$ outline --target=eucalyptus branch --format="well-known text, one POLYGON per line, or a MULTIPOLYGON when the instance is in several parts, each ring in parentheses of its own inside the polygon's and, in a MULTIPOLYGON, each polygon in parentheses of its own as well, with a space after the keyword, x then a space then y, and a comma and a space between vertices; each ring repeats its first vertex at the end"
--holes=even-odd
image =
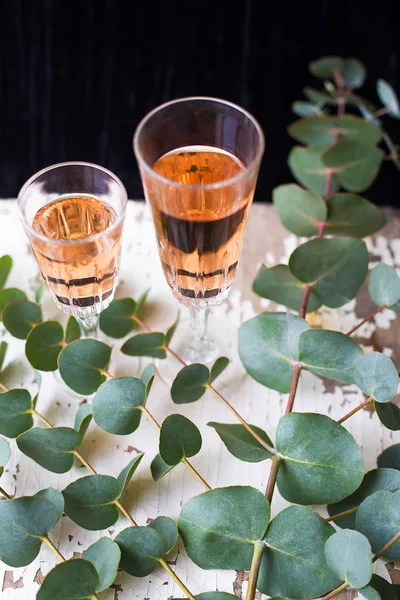
POLYGON ((268 481, 265 493, 265 496, 271 504, 277 477, 279 469, 281 462, 281 458, 276 455, 272 460, 272 464, 268 481))
POLYGON ((387 304, 384 304, 377 307, 377 308, 364 318, 356 325, 346 333, 347 337, 351 335, 356 331, 365 323, 369 321, 377 314, 386 308, 387 308, 387 304))
POLYGON ((400 158, 399 158, 397 150, 392 140, 389 135, 386 131, 382 131, 383 138, 390 152, 389 158, 390 156, 390 158, 393 162, 398 170, 400 171, 400 158))
POLYGON ((340 518, 345 517, 358 511, 358 507, 354 507, 352 508, 341 512, 335 515, 325 518, 325 521, 328 522, 334 521, 340 518))
POLYGON ((170 576, 178 585, 182 590, 188 597, 191 600, 196 600, 196 599, 187 588, 165 560, 161 558, 157 559, 160 565, 167 571, 170 576))
POLYGON ((258 578, 259 571, 262 558, 263 552, 264 547, 262 542, 258 542, 254 544, 254 548, 252 561, 249 575, 248 586, 246 597, 246 600, 254 600, 258 578))
POLYGON ((337 421, 340 425, 342 423, 361 410, 369 404, 373 402, 373 397, 371 396, 355 408, 341 418, 337 421))

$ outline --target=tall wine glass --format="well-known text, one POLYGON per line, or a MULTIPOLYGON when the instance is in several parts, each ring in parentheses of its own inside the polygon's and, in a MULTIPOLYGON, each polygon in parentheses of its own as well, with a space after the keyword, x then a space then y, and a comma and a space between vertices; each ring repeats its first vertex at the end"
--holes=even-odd
POLYGON ((208 97, 191 97, 174 100, 158 107, 143 118, 134 135, 134 150, 140 170, 146 198, 152 209, 161 261, 166 279, 177 301, 191 309, 191 338, 185 351, 187 362, 211 362, 218 353, 218 349, 207 328, 210 309, 227 297, 237 269, 245 230, 264 148, 264 137, 258 122, 245 110, 229 102, 208 97))
POLYGON ((51 166, 33 175, 23 186, 18 197, 19 213, 42 275, 58 307, 68 314, 75 316, 79 323, 83 337, 96 337, 100 312, 107 307, 113 298, 118 279, 122 230, 127 200, 126 190, 120 180, 108 170, 93 164, 81 162, 67 162, 51 166))

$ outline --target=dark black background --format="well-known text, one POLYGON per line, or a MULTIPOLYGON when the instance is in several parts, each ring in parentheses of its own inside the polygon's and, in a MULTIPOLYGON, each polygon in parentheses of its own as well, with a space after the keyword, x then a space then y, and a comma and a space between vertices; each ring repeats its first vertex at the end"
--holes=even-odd
MULTIPOLYGON (((370 73, 363 94, 376 100, 375 86, 378 76, 387 79, 400 92, 400 21, 398 0, 375 2, 352 0, 215 0, 211 1, 165 0, 0 0, 0 197, 15 196, 23 182, 37 170, 53 163, 66 160, 87 160, 107 166, 123 179, 131 198, 143 197, 131 144, 132 134, 140 118, 155 105, 175 97, 195 94, 218 96, 243 105, 258 118, 265 132, 267 144, 256 199, 269 202, 273 186, 292 180, 285 164, 292 143, 285 130, 293 117, 290 107, 293 100, 300 99, 304 84, 320 84, 307 73, 308 62, 325 54, 356 56, 365 62, 370 73)), ((388 162, 368 197, 381 204, 397 204, 400 190, 400 173, 388 162)), ((386 124, 393 138, 400 142, 400 122, 386 117, 386 124)))

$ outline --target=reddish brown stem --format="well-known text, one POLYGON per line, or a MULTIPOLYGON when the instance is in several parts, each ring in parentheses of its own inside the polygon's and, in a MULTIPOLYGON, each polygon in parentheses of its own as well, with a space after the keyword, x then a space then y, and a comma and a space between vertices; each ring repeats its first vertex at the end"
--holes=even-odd
POLYGON ((301 365, 299 364, 295 364, 294 369, 289 396, 286 408, 285 414, 292 412, 295 397, 297 389, 299 379, 301 371, 301 365))
POLYGON ((265 493, 265 496, 270 503, 271 503, 275 487, 277 477, 281 461, 280 457, 276 456, 272 459, 272 464, 270 473, 265 493))
POLYGON ((368 397, 366 400, 359 405, 337 421, 340 425, 342 423, 355 414, 361 410, 370 403, 374 401, 372 397, 368 397))
POLYGON ((384 309, 387 308, 387 305, 382 305, 378 307, 367 316, 360 321, 359 323, 346 333, 347 337, 351 335, 356 331, 365 323, 371 320, 376 314, 380 312, 384 309))
POLYGON ((312 288, 313 287, 307 284, 304 289, 304 292, 300 308, 299 315, 301 318, 305 318, 307 311, 307 306, 309 298, 310 293, 312 288))

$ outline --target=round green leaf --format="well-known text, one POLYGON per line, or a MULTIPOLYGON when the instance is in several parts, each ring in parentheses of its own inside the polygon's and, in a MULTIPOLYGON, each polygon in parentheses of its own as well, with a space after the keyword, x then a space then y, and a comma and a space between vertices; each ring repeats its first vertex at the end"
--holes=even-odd
POLYGON ((343 580, 350 586, 356 589, 362 588, 370 582, 372 575, 372 557, 370 544, 366 537, 356 531, 350 530, 343 530, 332 535, 327 541, 325 547, 325 553, 328 566, 339 578, 343 580))
POLYGON ((334 532, 333 527, 328 524, 318 515, 308 508, 297 506, 291 506, 278 514, 272 521, 264 538, 266 546, 263 554, 257 587, 263 594, 299 599, 320 597, 338 585, 340 581, 327 566, 324 551, 326 541, 334 532))
POLYGON ((48 573, 43 582, 36 596, 37 600, 93 600, 94 594, 99 585, 100 578, 95 566, 87 560, 78 558, 70 560, 59 564, 48 573))
POLYGON ((25 352, 28 359, 33 368, 43 371, 54 371, 58 369, 58 364, 57 359, 63 347, 64 333, 61 324, 55 321, 51 321, 41 323, 35 326, 28 335, 25 348, 25 352))
POLYGON ((4 309, 7 305, 19 300, 27 300, 26 293, 21 290, 17 288, 7 288, 9 289, 0 290, 0 322, 2 317, 2 313, 4 309))
POLYGON ((356 296, 363 282, 368 271, 368 252, 364 241, 351 238, 335 238, 333 239, 313 239, 299 246, 292 254, 289 260, 289 267, 294 277, 305 283, 312 284, 314 291, 324 305, 334 308, 341 306, 356 296))
MULTIPOLYGON (((371 544, 372 550, 375 553, 381 550, 400 530, 400 492, 378 491, 364 500, 359 507, 356 517, 356 526, 357 530, 367 537, 371 544)), ((385 558, 393 560, 400 560, 400 541, 398 541, 385 552, 385 558)))
POLYGON ((311 330, 305 332, 300 338, 299 351, 300 349, 300 360, 304 368, 314 373, 345 383, 353 383, 354 379, 353 369, 358 360, 364 355, 362 349, 351 338, 337 331, 323 330, 311 330))
POLYGON ((33 427, 33 418, 31 413, 32 405, 32 400, 28 391, 23 389, 13 389, 0 395, 0 434, 10 438, 15 438, 22 433, 33 427))
POLYGON ((344 138, 356 140, 372 144, 378 144, 382 138, 382 132, 377 126, 370 122, 369 122, 362 118, 352 115, 343 115, 343 116, 334 120, 335 125, 340 136, 344 138))
POLYGON ((285 313, 273 313, 265 312, 247 321, 239 329, 239 354, 244 367, 251 377, 263 385, 283 393, 289 392, 293 375, 294 364, 299 358, 299 340, 302 333, 309 329, 309 325, 301 318, 285 313))
POLYGON ((90 404, 86 403, 80 406, 77 412, 75 417, 74 428, 78 433, 80 442, 81 443, 84 437, 91 422, 92 418, 92 408, 90 404))
POLYGON ((11 454, 11 450, 8 442, 4 439, 0 437, 0 476, 4 473, 4 468, 10 458, 11 454))
POLYGON ((301 117, 307 117, 312 115, 319 114, 321 111, 318 106, 308 102, 301 101, 297 101, 292 104, 292 111, 297 115, 301 117))
POLYGON ((191 457, 197 454, 201 450, 202 440, 200 432, 194 423, 182 415, 176 414, 172 414, 167 417, 162 424, 160 433, 159 452, 161 457, 165 463, 174 466, 180 462, 185 458, 191 457))
POLYGON ((146 400, 151 390, 155 375, 155 369, 153 365, 154 364, 148 364, 143 371, 140 378, 143 383, 144 383, 145 387, 145 390, 146 400))
POLYGON ((330 116, 316 116, 314 115, 297 121, 290 126, 288 130, 289 134, 295 139, 307 145, 314 145, 323 148, 331 146, 334 142, 338 134, 343 138, 353 139, 373 144, 379 143, 383 137, 380 129, 362 118, 351 115, 345 115, 339 118, 330 116))
POLYGON ((375 410, 380 420, 384 426, 390 430, 395 431, 400 431, 400 408, 391 402, 383 404, 374 402, 374 406, 375 410))
POLYGON ((130 527, 122 531, 115 539, 121 551, 121 555, 120 568, 131 575, 138 577, 143 577, 150 574, 155 569, 158 564, 158 558, 162 557, 168 550, 168 543, 162 534, 150 527, 130 527))
POLYGON ((128 464, 121 472, 117 478, 120 488, 120 492, 119 496, 122 496, 130 482, 130 481, 138 467, 145 453, 141 453, 134 457, 128 464))
POLYGON ((80 441, 78 432, 74 429, 66 427, 56 427, 48 429, 38 428, 33 428, 17 437, 17 443, 18 447, 21 451, 43 467, 48 470, 57 473, 63 473, 68 471, 72 468, 74 460, 74 451, 78 448, 80 441))
POLYGON ((174 403, 179 404, 191 403, 196 401, 204 395, 210 376, 210 370, 204 365, 195 363, 184 367, 177 375, 171 387, 171 397, 174 403))
POLYGON ((110 359, 112 348, 106 344, 97 340, 91 339, 81 339, 73 342, 64 348, 57 359, 61 377, 68 386, 76 392, 83 395, 88 395, 93 394, 106 379, 103 370, 107 368, 110 359))
POLYGON ((133 432, 139 427, 142 413, 141 407, 145 404, 146 398, 146 389, 144 384, 141 380, 131 377, 119 377, 106 382, 99 388, 93 400, 92 405, 93 416, 96 422, 101 428, 110 433, 121 435, 126 435, 133 432))
POLYGON ((307 99, 311 102, 320 106, 324 106, 326 104, 335 104, 335 102, 330 95, 325 92, 307 86, 303 88, 303 93, 307 99))
MULTIPOLYGON (((385 449, 378 457, 377 461, 378 467, 383 468, 387 468, 396 469, 400 471, 400 444, 395 444, 385 449)), ((399 488, 400 490, 400 483, 399 488)))
POLYGON ((171 518, 163 516, 158 516, 153 522, 149 524, 149 527, 155 530, 163 536, 167 544, 167 548, 166 553, 169 553, 174 547, 178 541, 179 535, 177 527, 175 523, 171 518))
MULTIPOLYGON (((8 343, 4 341, 0 342, 0 373, 1 373, 4 362, 8 347, 8 343)), ((3 390, 1 390, 1 393, 3 393, 3 390)))
POLYGON ((139 334, 128 339, 121 348, 121 351, 125 354, 131 356, 144 356, 162 359, 166 358, 165 341, 165 334, 158 332, 151 333, 147 333, 139 334))
POLYGON ((253 542, 261 540, 267 528, 270 516, 270 506, 268 501, 260 491, 248 486, 234 486, 225 488, 216 488, 193 498, 184 505, 179 518, 178 527, 189 556, 197 565, 204 569, 250 569, 253 553, 253 542))
POLYGON ((53 488, 47 488, 42 490, 41 490, 35 494, 36 497, 40 497, 45 498, 51 501, 55 506, 57 510, 57 522, 62 518, 64 511, 65 504, 64 502, 64 498, 61 492, 53 488))
POLYGON ((81 335, 81 332, 80 327, 76 319, 72 316, 68 318, 65 335, 65 340, 67 344, 68 344, 76 340, 80 339, 81 335))
POLYGON ((45 498, 35 496, 31 497, 24 497, 0 502, 0 560, 13 567, 19 567, 27 565, 33 561, 39 552, 42 542, 41 538, 54 528, 58 520, 58 511, 54 503, 45 498))
POLYGON ((290 231, 297 235, 309 237, 318 234, 318 226, 320 222, 324 222, 327 217, 327 210, 326 203, 320 194, 303 189, 293 183, 288 185, 281 185, 273 190, 273 201, 282 224, 290 231))
POLYGON ((100 327, 103 332, 110 337, 117 338, 122 338, 132 331, 134 325, 134 321, 132 318, 135 313, 137 305, 135 301, 131 298, 113 300, 107 309, 102 312, 100 316, 100 327))
MULTIPOLYGON (((214 428, 230 453, 240 460, 247 462, 260 462, 267 459, 272 458, 273 454, 270 452, 255 439, 242 424, 228 424, 213 422, 209 422, 208 425, 214 428)), ((260 428, 254 425, 249 425, 269 446, 273 445, 267 434, 260 428)))
POLYGON ((115 501, 120 497, 120 484, 115 478, 107 475, 89 475, 73 482, 66 487, 62 492, 65 500, 65 512, 75 523, 84 528, 90 530, 97 530, 106 529, 117 521, 119 514, 115 501))
POLYGON ((157 482, 165 475, 171 471, 175 467, 167 464, 163 460, 159 454, 157 454, 152 461, 150 467, 153 480, 157 482))
POLYGON ((13 262, 12 257, 8 255, 3 255, 0 259, 0 289, 4 288, 5 285, 12 268, 13 262))
MULTIPOLYGON (((305 187, 323 196, 325 192, 326 179, 328 172, 321 159, 321 148, 315 147, 306 147, 296 146, 290 152, 288 161, 288 165, 293 175, 298 182, 305 187)), ((331 193, 335 193, 339 187, 337 176, 332 175, 331 193)))
MULTIPOLYGON (((260 296, 298 311, 300 310, 306 284, 295 278, 291 273, 287 265, 280 264, 270 268, 261 266, 253 283, 253 291, 260 296)), ((316 310, 321 306, 321 302, 312 289, 307 306, 307 312, 312 312, 316 310)))
POLYGON ((121 553, 118 545, 108 537, 103 537, 89 547, 83 554, 83 559, 93 564, 99 576, 100 580, 99 584, 95 588, 95 592, 101 592, 106 590, 113 584, 116 577, 121 556, 121 553))
POLYGON ((362 595, 369 600, 398 600, 398 595, 396 594, 396 590, 395 586, 391 584, 387 581, 378 575, 374 574, 368 586, 365 587, 359 590, 362 595))
POLYGON ((325 168, 333 169, 336 176, 339 182, 346 190, 359 192, 364 190, 372 184, 376 177, 382 162, 384 152, 372 144, 356 140, 344 140, 326 150, 321 156, 321 161, 325 168))
POLYGON ((369 293, 373 301, 379 306, 384 305, 391 306, 400 300, 400 278, 394 268, 382 263, 376 266, 371 272, 368 284, 369 293))
POLYGON ((210 370, 210 376, 209 380, 210 386, 228 366, 230 362, 230 360, 226 357, 222 356, 222 357, 217 358, 210 370))
POLYGON ((151 289, 148 289, 141 295, 137 302, 135 311, 135 315, 139 315, 143 312, 143 308, 147 300, 150 290, 151 289))
POLYGON ((366 76, 366 70, 363 64, 359 60, 354 58, 344 59, 344 65, 341 73, 344 86, 352 89, 356 89, 363 86, 366 76))
MULTIPOLYGON (((394 469, 385 468, 374 469, 365 474, 362 484, 353 494, 338 503, 327 505, 329 516, 333 516, 353 508, 357 507, 369 496, 380 490, 387 490, 393 492, 400 490, 400 473, 394 469)), ((343 528, 355 529, 355 513, 334 520, 335 524, 343 528)))
POLYGON ((382 79, 379 79, 377 83, 377 93, 383 105, 391 109, 391 113, 390 113, 393 117, 400 118, 400 106, 399 101, 395 92, 393 88, 389 83, 382 79))
POLYGON ((314 61, 309 64, 310 73, 316 77, 323 79, 334 79, 334 71, 337 70, 343 71, 345 65, 345 61, 343 58, 335 56, 328 56, 314 61))
POLYGON ((353 374, 354 383, 368 396, 370 396, 377 402, 384 403, 388 402, 396 395, 399 382, 399 377, 396 369, 392 361, 384 354, 377 352, 371 352, 361 357, 354 365, 353 374))
POLYGON ((6 306, 2 313, 2 317, 3 323, 7 330, 15 337, 21 339, 26 339, 26 338, 34 325, 42 321, 42 316, 40 307, 36 304, 25 300, 17 300, 6 306))
POLYGON ((346 193, 339 193, 331 196, 327 202, 328 216, 326 227, 326 234, 342 235, 346 235, 358 238, 362 238, 370 235, 376 232, 385 225, 386 220, 382 212, 372 203, 358 195, 346 193))
POLYGON ((364 463, 359 449, 354 439, 348 431, 335 421, 324 415, 310 413, 306 414, 292 413, 284 416, 280 421, 276 433, 276 448, 283 458, 278 474, 277 482, 280 493, 286 500, 299 504, 323 504, 331 502, 338 502, 356 490, 362 482, 364 474, 364 463))
POLYGON ((178 326, 180 317, 180 313, 178 312, 177 318, 170 328, 167 331, 165 335, 165 345, 169 345, 176 330, 178 326))

